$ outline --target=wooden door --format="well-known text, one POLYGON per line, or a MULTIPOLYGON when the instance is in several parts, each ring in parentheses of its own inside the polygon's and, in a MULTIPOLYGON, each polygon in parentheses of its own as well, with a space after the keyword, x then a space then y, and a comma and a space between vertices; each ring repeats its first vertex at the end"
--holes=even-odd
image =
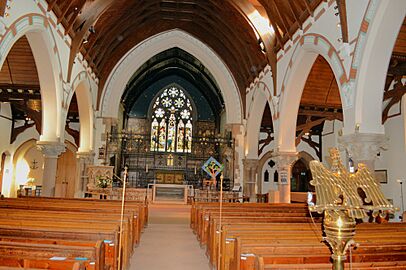
POLYGON ((75 153, 68 149, 58 158, 57 169, 56 180, 55 191, 55 195, 59 197, 74 197, 75 187, 76 166, 76 162, 75 153))

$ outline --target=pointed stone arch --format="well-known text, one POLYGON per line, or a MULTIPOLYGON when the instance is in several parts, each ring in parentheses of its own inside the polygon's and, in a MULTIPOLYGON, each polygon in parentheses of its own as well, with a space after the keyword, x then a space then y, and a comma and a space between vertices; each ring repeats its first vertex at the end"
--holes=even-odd
POLYGON ((118 114, 120 100, 126 85, 135 71, 139 68, 150 58, 159 53, 174 47, 178 47, 186 51, 195 57, 205 66, 209 69, 218 84, 224 98, 227 118, 227 124, 242 124, 243 110, 242 101, 238 87, 230 71, 218 55, 208 46, 193 36, 188 33, 175 28, 174 30, 163 32, 147 39, 133 48, 119 61, 110 74, 102 91, 99 107, 101 117, 109 117, 116 118, 118 114))
MULTIPOLYGON (((247 118, 246 141, 246 154, 247 158, 258 158, 258 152, 259 136, 263 114, 266 107, 267 102, 272 99, 270 92, 267 86, 264 82, 260 81, 255 89, 252 95, 252 100, 248 108, 247 118)), ((273 107, 270 103, 271 113, 273 107)))
MULTIPOLYGON (((276 137, 277 146, 281 152, 295 152, 296 148, 295 144, 296 122, 300 102, 305 83, 313 65, 317 57, 321 55, 328 63, 333 72, 339 88, 341 101, 343 108, 350 106, 352 102, 348 92, 347 77, 344 67, 337 52, 332 44, 323 36, 316 34, 309 34, 302 37, 295 48, 284 76, 280 92, 279 110, 274 116, 274 120, 278 119, 279 121, 276 137)), ((346 117, 344 113, 344 121, 346 117)))
MULTIPOLYGON (((94 108, 92 100, 91 85, 87 72, 81 71, 75 78, 72 83, 73 90, 70 95, 68 99, 68 103, 69 105, 75 93, 78 106, 80 127, 80 145, 78 145, 78 152, 90 152, 93 150, 94 136, 94 108)), ((66 123, 66 114, 64 119, 66 123)))
POLYGON ((49 25, 47 18, 39 14, 28 14, 17 19, 7 30, 0 42, 0 68, 3 64, 5 59, 15 42, 24 35, 27 37, 29 43, 34 57, 39 79, 41 92, 42 114, 42 130, 40 140, 45 141, 58 141, 63 140, 64 132, 63 134, 62 113, 62 75, 58 52, 55 40, 49 25))
POLYGON ((354 99, 354 105, 349 111, 350 117, 347 117, 351 122, 344 126, 344 133, 349 134, 354 133, 357 125, 360 133, 384 133, 384 128, 382 122, 382 113, 384 88, 387 71, 393 48, 400 28, 405 17, 406 9, 406 2, 402 0, 382 1, 372 0, 369 4, 362 22, 351 66, 350 79, 353 83, 354 99))

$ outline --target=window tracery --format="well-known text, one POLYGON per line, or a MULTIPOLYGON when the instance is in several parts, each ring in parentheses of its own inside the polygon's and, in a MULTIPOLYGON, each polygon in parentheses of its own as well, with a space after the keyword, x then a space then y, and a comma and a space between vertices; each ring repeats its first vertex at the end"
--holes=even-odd
POLYGON ((162 91, 162 92, 156 99, 153 104, 152 110, 151 133, 151 151, 174 152, 181 152, 190 153, 192 146, 193 123, 192 114, 193 110, 191 100, 185 95, 184 91, 175 86, 171 86, 162 91))

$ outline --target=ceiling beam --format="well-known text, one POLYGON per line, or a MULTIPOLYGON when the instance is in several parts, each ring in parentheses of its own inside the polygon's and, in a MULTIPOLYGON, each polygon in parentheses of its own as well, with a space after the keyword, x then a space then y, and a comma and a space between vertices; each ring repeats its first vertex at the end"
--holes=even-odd
POLYGON ((287 0, 287 2, 289 9, 293 15, 293 18, 294 16, 296 22, 297 22, 299 28, 301 29, 303 28, 302 23, 294 10, 294 8, 292 4, 292 0, 287 0))
POLYGON ((51 11, 57 2, 57 0, 49 0, 48 3, 48 9, 47 10, 48 12, 51 11))
MULTIPOLYGON (((276 96, 277 83, 276 85, 277 71, 277 59, 275 51, 274 53, 275 42, 275 38, 279 41, 278 34, 278 30, 270 18, 268 13, 268 18, 264 18, 271 22, 274 29, 274 33, 261 33, 256 28, 257 33, 261 38, 262 41, 265 48, 265 52, 267 57, 268 63, 270 65, 273 79, 273 83, 274 93, 276 96), (276 38, 275 36, 276 33, 276 38)), ((251 22, 248 15, 258 11, 252 4, 250 1, 246 0, 228 0, 240 13, 245 20, 255 29, 255 25, 251 22)))
POLYGON ((333 110, 333 112, 325 110, 320 110, 304 109, 300 108, 298 114, 298 115, 311 116, 324 117, 329 118, 333 118, 338 120, 343 121, 343 116, 342 112, 336 111, 335 113, 333 110))
POLYGON ((386 90, 384 93, 384 97, 383 99, 384 101, 389 100, 389 101, 386 105, 382 113, 382 124, 383 124, 392 116, 389 116, 390 109, 396 104, 400 103, 402 98, 406 93, 406 86, 402 81, 402 76, 397 76, 391 79, 393 80, 391 81, 395 81, 394 87, 390 90, 386 90))
POLYGON ((278 15, 280 22, 281 20, 282 27, 284 28, 285 32, 285 34, 290 38, 288 39, 292 40, 292 37, 289 31, 289 28, 288 28, 284 19, 280 12, 278 7, 275 1, 276 0, 271 0, 269 1, 273 4, 274 8, 276 11, 277 17, 278 15))
POLYGON ((309 15, 313 17, 314 13, 314 11, 311 7, 308 1, 309 0, 303 0, 304 4, 305 2, 306 10, 308 11, 309 15))
POLYGON ((0 17, 4 17, 6 12, 7 6, 7 0, 0 0, 0 17))
POLYGON ((348 25, 347 21, 346 4, 346 0, 336 0, 337 5, 339 14, 340 22, 341 27, 342 39, 344 43, 348 43, 348 25))
POLYGON ((60 15, 57 19, 57 24, 61 23, 61 21, 65 18, 66 14, 70 14, 67 12, 70 10, 71 6, 74 2, 75 1, 70 0, 72 1, 68 1, 68 5, 67 3, 63 8, 63 10, 61 10, 61 14, 60 15))
POLYGON ((90 27, 94 25, 98 19, 114 2, 114 0, 94 0, 96 1, 86 2, 81 12, 83 12, 78 16, 74 22, 73 26, 74 36, 72 37, 72 41, 69 59, 68 66, 68 70, 67 81, 70 82, 72 71, 73 66, 76 56, 79 51, 84 39, 89 33, 90 27))

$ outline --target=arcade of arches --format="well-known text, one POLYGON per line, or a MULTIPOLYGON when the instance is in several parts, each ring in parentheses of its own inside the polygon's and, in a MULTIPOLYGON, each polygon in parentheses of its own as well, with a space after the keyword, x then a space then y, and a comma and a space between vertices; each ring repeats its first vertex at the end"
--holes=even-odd
MULTIPOLYGON (((313 190, 309 165, 310 160, 319 160, 329 167, 329 148, 338 146, 344 166, 362 163, 381 174, 381 189, 400 211, 404 210, 401 180, 406 181, 406 68, 406 0, 309 0, 287 1, 261 0, 188 0, 108 1, 68 0, 9 0, 0 2, 0 149, 1 156, 0 191, 3 197, 14 197, 27 195, 52 197, 81 198, 91 196, 114 197, 121 192, 124 167, 128 169, 128 191, 152 199, 161 194, 172 200, 194 190, 195 199, 204 190, 213 194, 220 189, 220 175, 210 176, 202 167, 211 156, 223 165, 223 189, 237 199, 256 201, 266 196, 270 202, 305 201, 306 193, 313 190), (88 172, 103 170, 109 175, 109 194, 99 179, 88 172), (162 187, 151 192, 153 184, 162 187)), ((399 211, 392 220, 399 221, 399 211)))
POLYGON ((346 165, 350 159, 368 164, 371 168, 387 171, 387 183, 381 186, 387 197, 400 207, 400 195, 397 180, 405 177, 402 165, 405 160, 405 117, 403 107, 404 82, 405 26, 400 1, 366 1, 362 4, 350 0, 344 8, 333 1, 304 1, 287 5, 278 3, 275 10, 260 1, 247 1, 243 6, 228 0, 224 8, 212 2, 181 2, 178 6, 169 1, 161 1, 158 10, 140 3, 128 8, 111 3, 98 13, 88 14, 90 7, 74 0, 69 6, 51 0, 23 4, 18 1, 7 3, 3 10, 1 40, 1 124, 3 128, 1 143, 1 193, 5 196, 16 196, 21 186, 29 182, 42 187, 42 195, 77 197, 83 196, 87 189, 85 166, 101 164, 114 166, 114 174, 119 175, 125 165, 129 165, 131 186, 142 189, 159 178, 166 183, 181 183, 201 188, 203 179, 210 178, 200 168, 211 155, 226 166, 224 173, 228 188, 241 186, 241 194, 255 200, 255 195, 268 193, 284 203, 291 200, 290 191, 308 192, 308 162, 314 158, 328 164, 328 148, 338 146, 342 151, 343 161, 346 165), (120 29, 110 29, 107 17, 127 18, 136 6, 160 15, 155 16, 161 28, 150 29, 153 19, 141 28, 146 30, 134 37, 130 34, 138 28, 130 23, 125 33, 120 29), (219 15, 226 8, 234 11, 224 18, 210 15, 210 7, 219 15), (285 185, 280 182, 280 171, 287 172, 292 183, 285 185), (90 25, 86 31, 76 28, 81 19, 90 25), (209 34, 207 28, 219 24, 218 35, 209 34), (253 17, 249 11, 259 13, 267 28, 253 17), (186 15, 197 14, 208 19, 206 23, 186 15), (388 36, 384 39, 378 36, 382 28, 388 36), (393 18, 391 22, 386 22, 386 16, 393 18), (282 16, 276 16, 276 9, 282 16))

